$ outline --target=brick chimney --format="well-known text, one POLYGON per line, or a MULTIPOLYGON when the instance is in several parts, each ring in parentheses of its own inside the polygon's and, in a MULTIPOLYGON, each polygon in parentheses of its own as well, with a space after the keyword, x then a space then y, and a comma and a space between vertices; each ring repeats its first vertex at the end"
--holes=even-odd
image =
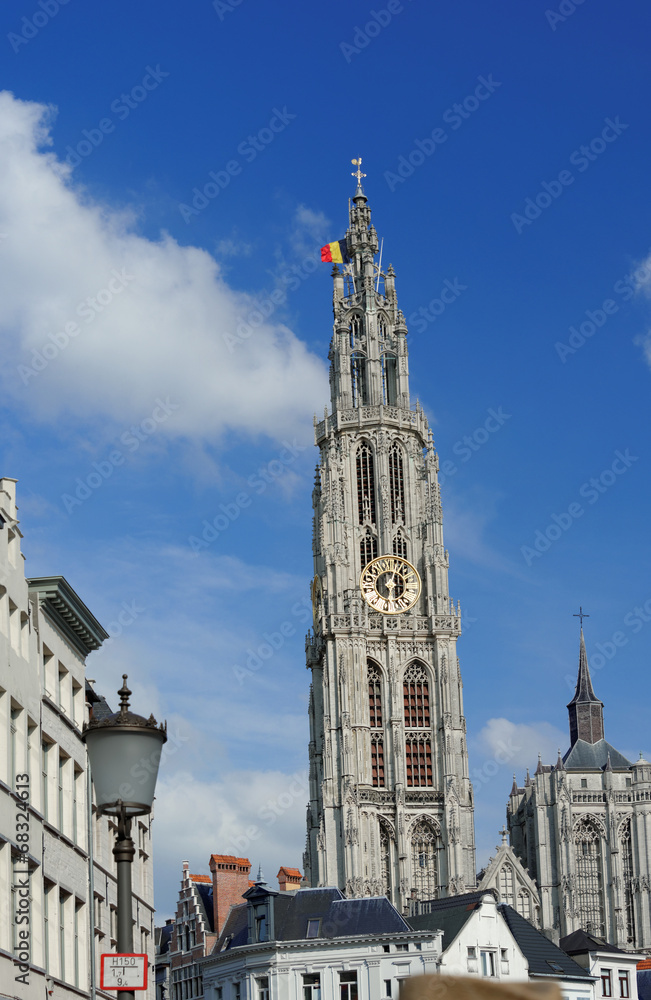
POLYGON ((302 879, 302 874, 298 869, 285 867, 281 867, 277 875, 280 892, 286 892, 295 893, 300 887, 302 879))
POLYGON ((214 931, 218 936, 223 928, 231 906, 242 903, 242 894, 250 888, 249 877, 251 866, 249 859, 232 856, 212 854, 210 860, 209 865, 212 875, 213 885, 214 931))

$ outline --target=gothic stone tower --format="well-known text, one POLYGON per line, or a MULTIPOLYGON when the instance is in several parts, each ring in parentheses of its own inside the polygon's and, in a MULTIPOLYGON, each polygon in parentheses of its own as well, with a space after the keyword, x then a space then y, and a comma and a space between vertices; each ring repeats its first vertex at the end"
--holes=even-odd
POLYGON ((386 894, 404 911, 411 902, 460 893, 476 885, 472 787, 469 781, 461 679, 455 644, 460 634, 460 609, 453 606, 448 589, 448 553, 444 550, 437 456, 423 409, 410 407, 406 324, 397 302, 393 267, 383 275, 373 261, 379 246, 361 181, 352 202, 346 244, 351 263, 343 274, 334 266, 334 329, 330 352, 331 413, 314 427, 320 454, 314 490, 314 630, 307 640, 307 665, 313 676, 310 699, 310 792, 305 869, 310 886, 336 885, 349 896, 386 894))
POLYGON ((514 851, 537 882, 541 901, 541 922, 543 930, 556 942, 580 928, 621 948, 651 951, 651 764, 642 758, 632 764, 604 738, 603 704, 593 691, 583 633, 581 628, 578 675, 575 693, 569 705, 570 750, 552 766, 539 763, 533 778, 528 775, 523 788, 514 781, 506 812, 514 851))

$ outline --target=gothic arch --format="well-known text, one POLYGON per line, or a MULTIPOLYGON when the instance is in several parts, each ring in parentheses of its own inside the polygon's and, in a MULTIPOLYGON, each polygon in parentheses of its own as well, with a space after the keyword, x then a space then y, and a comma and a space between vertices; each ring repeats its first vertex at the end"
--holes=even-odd
POLYGON ((599 937, 605 936, 605 888, 603 847, 605 840, 605 832, 602 824, 590 815, 583 816, 574 824, 572 840, 574 849, 575 883, 574 908, 579 926, 590 934, 599 937))
POLYGON ((407 827, 407 837, 410 841, 417 825, 421 822, 425 822, 431 826, 436 834, 437 840, 441 838, 441 827, 439 819, 438 819, 430 813, 420 813, 413 817, 407 827))
POLYGON ((405 665, 403 669, 403 684, 410 676, 409 671, 417 667, 422 669, 427 680, 430 685, 434 683, 434 674, 431 666, 422 659, 418 657, 412 657, 405 665))
POLYGON ((394 439, 389 448, 388 458, 389 470, 389 487, 391 522, 392 526, 404 525, 406 520, 406 499, 404 466, 405 468, 405 448, 399 440, 394 439))
POLYGON ((439 892, 439 867, 438 862, 440 835, 440 829, 428 818, 421 815, 411 827, 409 837, 409 852, 411 871, 411 889, 416 899, 425 900, 438 898, 439 892))
POLYGON ((600 836, 603 840, 607 839, 607 834, 605 826, 600 817, 593 813, 586 813, 575 820, 572 830, 572 839, 574 841, 578 831, 584 824, 588 822, 594 825, 597 829, 600 836))
POLYGON ((376 502, 375 461, 374 450, 369 440, 363 439, 357 446, 355 455, 357 500, 357 521, 359 525, 376 525, 376 502))
POLYGON ((398 394, 398 357, 396 352, 392 350, 385 350, 381 352, 380 361, 381 365, 382 399, 383 404, 389 406, 397 406, 398 394))
POLYGON ((380 860, 380 877, 382 893, 391 899, 392 895, 394 877, 395 832, 389 823, 384 818, 380 817, 378 823, 378 836, 380 848, 379 854, 380 860))

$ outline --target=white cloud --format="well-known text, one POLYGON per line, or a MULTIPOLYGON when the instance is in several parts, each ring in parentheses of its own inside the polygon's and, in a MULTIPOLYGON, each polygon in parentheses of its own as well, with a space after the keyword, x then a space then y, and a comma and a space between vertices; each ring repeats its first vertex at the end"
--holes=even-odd
POLYGON ((163 435, 194 435, 205 441, 230 430, 282 438, 310 420, 317 401, 328 397, 325 367, 286 326, 269 321, 253 327, 250 318, 257 299, 228 287, 214 258, 201 248, 181 246, 166 233, 156 242, 137 234, 137 213, 94 202, 73 180, 70 169, 47 150, 55 113, 43 105, 21 101, 6 91, 0 95, 0 232, 7 234, 0 244, 0 342, 4 351, 4 390, 18 398, 34 418, 44 420, 69 416, 123 425, 149 417, 158 400, 168 397, 178 407, 159 429, 163 435), (228 347, 224 334, 235 335, 243 319, 249 317, 251 334, 228 347), (39 374, 29 372, 46 362, 39 374))
POLYGON ((477 751, 473 756, 482 755, 487 758, 496 760, 513 772, 528 766, 533 772, 537 763, 537 754, 541 753, 543 763, 552 764, 556 762, 559 746, 562 750, 567 747, 568 734, 547 722, 515 723, 505 718, 490 718, 472 742, 477 751))
POLYGON ((309 795, 306 768, 289 775, 279 771, 234 771, 210 780, 201 780, 192 773, 180 771, 170 776, 160 776, 157 786, 154 823, 152 828, 157 882, 155 889, 158 909, 157 924, 170 915, 177 896, 182 860, 189 860, 191 872, 209 874, 208 864, 211 853, 231 854, 250 858, 254 878, 261 863, 266 881, 273 887, 278 869, 281 865, 302 869, 302 855, 305 839, 305 810, 309 795))

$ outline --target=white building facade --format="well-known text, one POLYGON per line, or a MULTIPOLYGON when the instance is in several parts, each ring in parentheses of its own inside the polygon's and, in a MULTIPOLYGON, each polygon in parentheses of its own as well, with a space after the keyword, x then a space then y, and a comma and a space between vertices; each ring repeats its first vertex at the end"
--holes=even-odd
MULTIPOLYGON (((81 731, 90 709, 109 711, 105 703, 85 682, 85 658, 107 638, 106 632, 63 577, 26 580, 17 516, 15 479, 0 478, 0 990, 23 1000, 61 1000, 99 992, 99 954, 115 950, 117 910, 116 872, 112 852, 115 828, 110 819, 94 815, 89 794, 89 771, 81 731)), ((133 867, 134 905, 134 947, 149 954, 153 974, 153 891, 150 823, 134 821, 136 857, 133 867)), ((153 987, 142 997, 153 998, 153 987)))

